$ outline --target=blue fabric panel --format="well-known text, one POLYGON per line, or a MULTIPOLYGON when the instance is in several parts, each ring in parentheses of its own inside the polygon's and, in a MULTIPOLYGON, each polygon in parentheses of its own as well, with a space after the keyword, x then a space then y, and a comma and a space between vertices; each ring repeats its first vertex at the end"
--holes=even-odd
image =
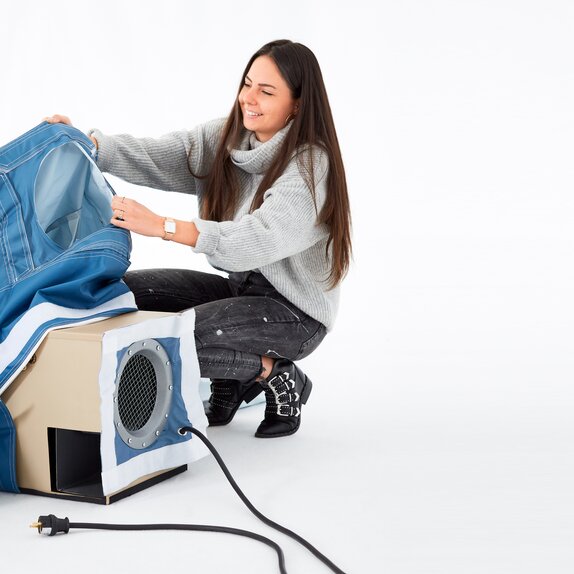
MULTIPOLYGON (((0 360, 0 390, 17 372, 50 328, 68 325, 101 316, 97 310, 91 315, 91 310, 130 293, 122 278, 130 264, 131 239, 129 233, 110 224, 112 190, 92 159, 94 145, 86 135, 71 126, 44 122, 0 149, 0 360), (59 312, 58 307, 82 311, 77 318, 59 312), (9 335, 20 325, 18 337, 9 335), (35 308, 41 311, 30 315, 35 308)), ((111 316, 135 310, 135 303, 130 296, 130 306, 126 308, 126 299, 103 316, 111 316)))
MULTIPOLYGON (((131 239, 129 233, 110 224, 113 191, 97 167, 92 156, 95 146, 85 134, 70 126, 44 122, 0 149, 0 394, 17 374, 50 329, 136 310, 135 301, 122 279, 130 263, 131 239)), ((18 492, 15 470, 15 428, 7 408, 0 401, 0 489, 18 492)))
POLYGON ((5 404, 0 400, 0 490, 5 491, 19 493, 16 478, 16 432, 12 418, 5 404))
MULTIPOLYGON (((192 436, 190 432, 183 436, 177 432, 181 427, 191 425, 181 394, 181 372, 180 343, 179 338, 155 338, 163 346, 167 353, 172 367, 173 385, 173 390, 171 406, 167 423, 158 439, 150 446, 144 449, 131 449, 116 432, 115 441, 116 460, 118 465, 144 453, 170 445, 190 440, 192 436)), ((128 348, 124 348, 117 353, 118 366, 128 348)))
MULTIPOLYGON (((0 197, 3 203, 4 211, 9 215, 18 211, 21 217, 17 224, 15 220, 9 217, 2 225, 12 234, 24 235, 33 247, 30 253, 34 266, 41 265, 64 250, 54 242, 49 240, 36 215, 36 183, 38 178, 39 188, 46 188, 46 184, 49 180, 54 190, 52 201, 61 201, 72 206, 78 189, 82 190, 86 180, 76 180, 73 176, 76 171, 86 170, 100 172, 88 158, 95 146, 87 136, 75 128, 61 124, 50 124, 44 122, 0 149, 0 197), (55 157, 50 152, 73 142, 78 150, 84 149, 86 156, 82 158, 76 155, 75 159, 77 164, 74 168, 71 161, 66 161, 65 154, 57 153, 55 157), (62 158, 61 162, 52 161, 58 156, 62 158), (57 182, 61 178, 69 184, 57 182), (58 169, 54 170, 54 165, 58 165, 58 169)), ((113 193, 110 186, 106 184, 108 194, 113 193)), ((46 195, 41 193, 40 197, 45 199, 46 195)))

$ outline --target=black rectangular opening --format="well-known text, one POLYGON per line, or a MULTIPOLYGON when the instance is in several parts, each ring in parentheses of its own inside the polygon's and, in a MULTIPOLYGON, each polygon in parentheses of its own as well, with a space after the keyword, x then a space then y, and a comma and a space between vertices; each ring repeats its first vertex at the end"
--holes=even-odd
POLYGON ((108 496, 104 496, 101 477, 100 438, 100 433, 47 427, 51 485, 51 493, 21 487, 21 491, 26 493, 103 504, 110 504, 167 479, 187 470, 187 464, 166 470, 159 474, 108 496))
POLYGON ((103 489, 101 481, 100 433, 54 428, 48 428, 48 436, 50 467, 51 485, 52 491, 90 497, 103 497, 103 489))

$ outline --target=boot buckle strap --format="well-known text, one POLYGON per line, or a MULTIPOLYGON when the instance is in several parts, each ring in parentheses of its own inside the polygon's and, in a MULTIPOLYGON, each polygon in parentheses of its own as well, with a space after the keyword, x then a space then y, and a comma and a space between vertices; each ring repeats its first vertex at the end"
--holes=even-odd
POLYGON ((300 416, 300 408, 296 407, 295 408, 290 405, 285 404, 277 405, 277 415, 291 417, 295 416, 296 417, 300 416))

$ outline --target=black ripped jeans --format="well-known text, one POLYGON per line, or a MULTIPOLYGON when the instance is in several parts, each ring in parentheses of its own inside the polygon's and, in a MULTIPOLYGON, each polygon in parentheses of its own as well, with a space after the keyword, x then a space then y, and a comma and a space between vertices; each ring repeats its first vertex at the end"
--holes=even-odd
POLYGON ((151 269, 128 272, 123 279, 134 294, 139 310, 177 312, 194 307, 196 313, 195 338, 201 376, 212 379, 229 379, 245 382, 252 380, 262 373, 261 356, 280 357, 294 361, 306 357, 320 344, 326 333, 326 326, 307 315, 278 293, 261 273, 253 272, 230 273, 228 278, 213 274, 181 269, 151 269))

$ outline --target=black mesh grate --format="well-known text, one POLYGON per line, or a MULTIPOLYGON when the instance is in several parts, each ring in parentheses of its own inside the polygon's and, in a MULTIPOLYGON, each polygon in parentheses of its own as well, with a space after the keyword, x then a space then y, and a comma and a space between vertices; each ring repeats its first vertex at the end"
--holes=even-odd
POLYGON ((152 363, 148 358, 141 354, 136 354, 127 361, 121 376, 118 391, 118 408, 119 416, 123 426, 129 431, 138 431, 149 421, 155 406, 157 395, 157 382, 156 373, 152 363))

